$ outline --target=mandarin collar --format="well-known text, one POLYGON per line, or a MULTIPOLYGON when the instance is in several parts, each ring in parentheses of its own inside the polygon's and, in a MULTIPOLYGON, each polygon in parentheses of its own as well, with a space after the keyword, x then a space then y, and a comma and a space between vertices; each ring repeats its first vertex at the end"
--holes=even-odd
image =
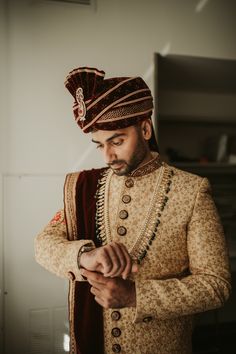
POLYGON ((130 173, 126 176, 135 177, 139 177, 144 176, 153 172, 162 166, 162 162, 159 154, 155 152, 152 152, 152 154, 153 158, 130 173))

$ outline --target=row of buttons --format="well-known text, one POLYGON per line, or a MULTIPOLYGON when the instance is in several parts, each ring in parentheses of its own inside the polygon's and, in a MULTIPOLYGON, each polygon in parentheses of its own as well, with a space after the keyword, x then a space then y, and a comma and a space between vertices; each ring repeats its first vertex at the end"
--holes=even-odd
MULTIPOLYGON (((125 226, 122 225, 117 227, 117 232, 119 236, 125 236, 127 232, 127 230, 125 226)), ((123 209, 119 211, 119 217, 122 221, 123 220, 127 219, 129 215, 127 210, 123 209)), ((116 327, 114 327, 111 332, 112 336, 116 338, 120 337, 121 333, 121 332, 120 328, 116 327)), ((112 320, 117 321, 120 319, 121 315, 119 311, 113 311, 111 315, 112 320)), ((131 196, 125 193, 122 197, 122 202, 125 204, 129 204, 131 201, 131 196)), ((119 353, 121 352, 121 348, 120 344, 116 343, 112 345, 112 351, 115 353, 119 353)), ((128 178, 125 182, 125 187, 130 188, 134 186, 134 182, 132 178, 128 178)))
MULTIPOLYGON (((127 230, 125 226, 118 226, 117 228, 117 232, 119 236, 125 236, 127 232, 127 230)), ((114 338, 120 337, 121 333, 121 329, 117 327, 113 327, 111 333, 114 338)), ((119 212, 119 218, 123 220, 127 219, 129 215, 127 210, 123 209, 119 212)), ((120 319, 121 315, 119 311, 113 311, 111 315, 112 320, 117 321, 120 319)), ((119 353, 121 352, 121 348, 120 344, 116 343, 112 345, 112 351, 115 353, 119 353)), ((125 205, 131 202, 131 196, 127 194, 126 194, 122 196, 122 201, 125 205)), ((132 178, 128 178, 125 182, 125 187, 130 188, 134 186, 134 182, 132 178)), ((150 316, 143 318, 143 322, 146 323, 151 322, 153 317, 150 316)))
MULTIPOLYGON (((114 311, 111 313, 111 317, 113 321, 118 321, 121 317, 121 313, 118 311, 114 311)), ((114 327, 111 332, 112 336, 116 338, 120 336, 121 335, 121 331, 120 328, 116 327, 114 327)), ((115 353, 120 353, 121 351, 121 346, 117 343, 116 343, 112 345, 112 351, 115 353)))
MULTIPOLYGON (((124 236, 127 234, 127 230, 125 226, 122 225, 117 227, 117 232, 119 236, 124 236)), ((119 218, 123 220, 127 219, 129 215, 127 210, 123 209, 119 212, 119 218)), ((134 186, 134 182, 132 178, 127 178, 125 182, 125 186, 128 188, 130 188, 134 186)), ((122 200, 124 204, 127 204, 131 202, 131 196, 127 194, 126 194, 122 196, 122 200)))
MULTIPOLYGON (((116 338, 121 336, 121 331, 118 327, 114 327, 111 332, 112 336, 116 338)), ((121 315, 119 311, 113 311, 111 315, 112 320, 117 321, 120 319, 121 315)), ((119 353, 121 350, 121 346, 118 344, 116 343, 112 345, 112 351, 115 353, 119 353)), ((148 316, 148 317, 143 318, 143 322, 147 323, 151 321, 152 321, 152 316, 148 316)))

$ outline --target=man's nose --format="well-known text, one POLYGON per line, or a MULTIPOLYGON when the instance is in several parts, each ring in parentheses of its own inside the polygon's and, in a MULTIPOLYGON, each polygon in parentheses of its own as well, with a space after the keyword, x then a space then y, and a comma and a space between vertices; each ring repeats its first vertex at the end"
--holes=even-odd
POLYGON ((109 146, 107 148, 105 145, 103 152, 103 154, 104 160, 106 164, 110 164, 115 159, 115 155, 116 156, 113 148, 109 146))

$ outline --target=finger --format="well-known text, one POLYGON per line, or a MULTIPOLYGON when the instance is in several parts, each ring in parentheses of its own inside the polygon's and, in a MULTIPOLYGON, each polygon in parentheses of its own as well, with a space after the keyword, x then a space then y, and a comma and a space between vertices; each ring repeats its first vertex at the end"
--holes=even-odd
POLYGON ((112 243, 105 246, 105 250, 110 260, 112 267, 108 269, 105 265, 103 272, 104 276, 109 277, 107 276, 111 277, 115 275, 120 267, 120 262, 119 258, 116 253, 114 245, 114 243, 112 243))
POLYGON ((81 272, 82 275, 87 278, 88 281, 92 281, 102 284, 106 284, 107 280, 102 274, 95 272, 89 271, 85 269, 82 269, 81 272))
POLYGON ((105 304, 103 298, 102 298, 100 293, 95 288, 91 287, 90 291, 94 296, 95 301, 100 305, 103 307, 105 307, 105 304))
POLYGON ((127 279, 127 278, 131 272, 132 268, 132 260, 130 256, 126 247, 121 242, 120 246, 122 250, 124 258, 125 258, 125 266, 122 272, 121 273, 123 279, 127 279))
POLYGON ((129 273, 137 273, 139 268, 138 269, 138 264, 133 261, 126 247, 123 243, 120 243, 120 246, 123 247, 125 258, 126 256, 127 263, 127 267, 121 276, 125 279, 131 274, 129 273))
POLYGON ((108 308, 105 306, 105 302, 101 292, 98 290, 100 289, 98 289, 93 286, 92 286, 90 290, 91 294, 94 295, 94 298, 96 302, 100 305, 105 308, 108 308))
POLYGON ((133 263, 132 266, 131 272, 133 273, 137 273, 139 268, 138 269, 138 264, 137 263, 133 263))
POLYGON ((92 280, 88 278, 87 280, 89 284, 95 288, 100 290, 101 291, 107 288, 109 284, 108 283, 114 279, 103 277, 103 280, 101 281, 92 280))
POLYGON ((93 295, 98 296, 100 295, 100 290, 95 287, 92 286, 90 289, 90 291, 93 295))
POLYGON ((105 285, 101 283, 93 281, 88 279, 88 283, 94 288, 100 291, 103 290, 105 285))
POLYGON ((126 257, 124 253, 124 251, 120 243, 114 243, 116 242, 112 243, 111 242, 110 246, 113 250, 115 253, 118 260, 118 261, 111 271, 108 273, 106 273, 106 276, 111 277, 113 277, 120 276, 123 272, 126 267, 126 263, 127 263, 126 257))
POLYGON ((109 272, 112 268, 113 266, 111 258, 110 260, 110 255, 108 251, 107 250, 107 246, 103 246, 99 248, 99 255, 97 260, 98 264, 97 269, 99 269, 103 274, 109 272))
POLYGON ((104 302, 103 301, 100 297, 96 296, 94 298, 97 303, 104 308, 108 308, 108 306, 105 306, 104 302))
MULTIPOLYGON (((104 274, 108 273, 112 270, 113 266, 113 261, 111 258, 112 254, 112 250, 110 249, 110 245, 105 245, 107 246, 103 246, 98 249, 97 265, 96 270, 98 270, 102 273, 104 274)), ((113 257, 114 259, 115 255, 113 255, 113 257)))

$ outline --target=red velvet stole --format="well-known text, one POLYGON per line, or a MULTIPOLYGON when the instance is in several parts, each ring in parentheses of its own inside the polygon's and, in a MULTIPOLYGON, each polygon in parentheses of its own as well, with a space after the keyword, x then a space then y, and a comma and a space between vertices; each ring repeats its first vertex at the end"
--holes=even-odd
MULTIPOLYGON (((74 311, 75 325, 74 330, 76 345, 79 350, 77 354, 104 354, 103 320, 103 314, 102 307, 94 300, 94 296, 90 292, 90 285, 86 282, 75 282, 75 306, 74 311)), ((99 246, 96 237, 96 225, 95 221, 96 209, 96 196, 95 198, 99 178, 104 169, 91 169, 93 170, 81 172, 78 179, 76 189, 76 210, 77 222, 78 238, 85 239, 92 239, 97 247, 99 246)))

